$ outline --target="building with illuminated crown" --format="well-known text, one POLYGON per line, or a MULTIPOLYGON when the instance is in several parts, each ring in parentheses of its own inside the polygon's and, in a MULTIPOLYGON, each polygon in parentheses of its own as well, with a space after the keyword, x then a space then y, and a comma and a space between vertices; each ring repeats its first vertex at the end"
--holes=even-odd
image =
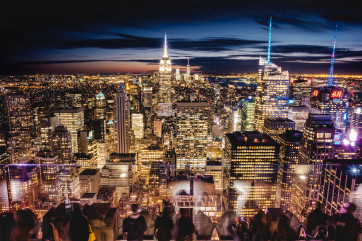
POLYGON ((117 94, 116 94, 114 110, 114 118, 115 134, 114 138, 115 148, 115 153, 128 153, 130 146, 130 139, 129 135, 130 129, 130 104, 126 92, 124 88, 120 88, 117 94))
POLYGON ((159 82, 158 105, 158 115, 161 116, 170 116, 172 113, 172 91, 171 93, 172 79, 171 81, 172 75, 171 60, 168 54, 167 38, 165 33, 164 48, 164 53, 160 61, 159 72, 159 82))

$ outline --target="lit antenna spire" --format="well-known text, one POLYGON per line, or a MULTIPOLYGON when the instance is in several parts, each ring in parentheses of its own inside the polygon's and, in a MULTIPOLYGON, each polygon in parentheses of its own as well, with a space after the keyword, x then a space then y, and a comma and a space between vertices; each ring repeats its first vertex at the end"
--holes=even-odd
POLYGON ((188 66, 189 64, 189 57, 188 59, 188 66))
POLYGON ((272 17, 270 17, 269 32, 268 48, 267 61, 268 65, 270 65, 270 61, 271 47, 271 37, 272 21, 272 17))
POLYGON ((337 27, 339 25, 336 25, 335 32, 333 48, 332 56, 331 57, 331 61, 330 74, 328 78, 327 85, 329 87, 333 87, 334 85, 334 70, 335 54, 336 43, 337 27))
POLYGON ((164 47, 164 53, 163 57, 168 57, 167 48, 168 48, 167 45, 167 36, 165 31, 164 47))

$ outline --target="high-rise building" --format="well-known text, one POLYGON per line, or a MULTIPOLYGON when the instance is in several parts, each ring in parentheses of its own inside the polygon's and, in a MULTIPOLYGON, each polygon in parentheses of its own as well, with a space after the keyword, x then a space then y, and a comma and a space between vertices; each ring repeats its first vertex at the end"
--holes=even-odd
POLYGON ((53 133, 56 126, 58 126, 58 117, 53 115, 51 116, 49 116, 41 118, 40 123, 40 134, 43 148, 45 149, 49 149, 49 141, 50 137, 53 133))
POLYGON ((288 109, 288 119, 289 119, 295 122, 295 129, 301 131, 303 131, 305 123, 308 118, 309 114, 309 107, 305 106, 290 106, 288 109))
POLYGON ((102 120, 106 119, 105 111, 106 103, 105 95, 101 92, 99 92, 96 96, 96 108, 94 110, 94 119, 98 120, 102 120))
POLYGON ((71 134, 67 129, 66 127, 62 126, 57 126, 54 130, 49 142, 51 151, 58 156, 59 163, 66 164, 64 163, 69 163, 72 159, 72 139, 71 134))
POLYGON ((171 87, 172 85, 171 76, 172 78, 171 60, 168 55, 168 51, 167 40, 166 34, 165 33, 164 52, 164 53, 160 61, 159 72, 159 83, 158 104, 158 110, 159 116, 168 116, 172 114, 172 108, 171 103, 172 105, 171 87))
POLYGON ((238 215, 248 217, 255 215, 259 210, 263 210, 267 208, 275 207, 277 178, 277 166, 279 158, 279 144, 268 136, 257 131, 252 131, 248 132, 237 132, 226 134, 225 143, 224 162, 223 160, 224 172, 224 189, 227 190, 226 195, 226 203, 229 209, 236 211, 238 215))
POLYGON ((179 82, 180 80, 181 82, 181 78, 180 69, 176 69, 175 78, 175 80, 179 82))
POLYGON ((147 185, 149 184, 150 172, 151 164, 154 163, 163 163, 164 159, 164 151, 160 146, 156 145, 151 145, 146 148, 143 148, 139 151, 138 156, 138 171, 140 180, 147 185))
MULTIPOLYGON (((307 119, 303 133, 303 137, 301 142, 299 158, 299 164, 304 164, 309 165, 311 169, 302 174, 303 178, 298 181, 299 185, 295 185, 297 190, 300 190, 300 194, 294 194, 299 197, 293 204, 297 207, 302 208, 311 206, 313 201, 317 201, 318 199, 320 183, 320 179, 323 167, 323 160, 333 158, 334 135, 335 131, 334 124, 330 115, 310 114, 309 118, 307 119)), ((295 208, 295 212, 299 213, 302 211, 295 208)))
POLYGON ((152 91, 153 90, 152 87, 144 87, 143 92, 143 107, 152 107, 152 98, 153 100, 152 91))
POLYGON ((292 188, 293 188, 292 182, 294 177, 295 172, 295 168, 299 161, 299 149, 303 134, 302 132, 294 130, 286 130, 283 134, 279 135, 275 138, 280 145, 280 158, 278 168, 278 176, 277 185, 276 200, 277 206, 279 206, 285 210, 289 210, 290 208, 292 188))
POLYGON ((272 138, 277 141, 279 135, 283 134, 288 130, 295 130, 295 122, 289 119, 285 118, 268 118, 264 120, 263 132, 268 135, 272 138))
POLYGON ((251 98, 253 99, 243 99, 241 102, 241 130, 242 132, 247 131, 252 131, 254 130, 255 112, 255 99, 251 98))
POLYGON ((30 99, 28 95, 9 94, 5 96, 6 109, 9 128, 8 145, 8 151, 12 158, 12 163, 24 163, 30 161, 32 155, 31 140, 31 136, 34 127, 30 99))
POLYGON ((134 135, 136 139, 142 139, 144 136, 144 131, 145 127, 144 120, 144 115, 141 113, 133 113, 131 114, 131 118, 132 128, 130 128, 134 131, 134 135))
POLYGON ((70 133, 71 133, 72 145, 72 150, 75 154, 78 150, 78 130, 80 130, 84 125, 84 112, 83 108, 70 107, 68 108, 63 108, 56 110, 55 115, 58 116, 59 125, 65 126, 70 133))
POLYGON ((99 179, 101 178, 99 169, 86 169, 82 171, 79 176, 80 187, 80 191, 81 195, 84 193, 95 193, 97 194, 99 190, 101 180, 99 179))
POLYGON ((288 109, 289 75, 288 71, 282 71, 281 67, 278 66, 272 63, 267 63, 264 59, 260 58, 259 65, 259 73, 257 81, 257 87, 255 100, 256 104, 255 109, 255 129, 261 132, 263 131, 264 121, 267 118, 288 118, 288 109))
POLYGON ((207 142, 209 123, 209 117, 210 107, 208 103, 200 102, 176 102, 176 134, 177 144, 176 149, 177 171, 181 171, 190 170, 196 173, 203 173, 206 164, 207 154, 207 148, 208 140, 207 142))
POLYGON ((189 57, 188 60, 187 68, 186 77, 186 83, 190 83, 191 81, 190 66, 189 61, 189 57))
POLYGON ((129 135, 130 129, 130 111, 128 98, 126 93, 124 89, 122 87, 116 95, 114 113, 115 138, 114 142, 115 144, 115 149, 116 153, 127 153, 129 152, 130 144, 130 139, 129 135))
POLYGON ((60 190, 59 170, 59 166, 56 164, 59 164, 58 160, 58 156, 50 151, 44 150, 39 152, 38 152, 35 158, 35 163, 40 164, 39 183, 40 181, 39 199, 45 202, 51 203, 60 201, 60 195, 59 188, 60 190))

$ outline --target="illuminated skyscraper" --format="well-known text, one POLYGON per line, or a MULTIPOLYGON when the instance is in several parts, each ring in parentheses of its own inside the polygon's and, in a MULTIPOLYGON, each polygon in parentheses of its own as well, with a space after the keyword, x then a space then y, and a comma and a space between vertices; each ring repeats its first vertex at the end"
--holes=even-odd
POLYGON ((295 122, 286 118, 266 118, 264 122, 263 132, 268 135, 272 138, 278 142, 277 137, 282 134, 283 134, 288 130, 295 130, 295 122))
POLYGON ((31 135, 34 126, 33 122, 30 99, 28 95, 21 95, 11 94, 5 96, 5 100, 7 113, 7 117, 9 126, 8 151, 11 154, 13 163, 24 163, 30 160, 32 156, 31 147, 31 135))
POLYGON ((152 87, 144 87, 143 92, 143 107, 152 107, 152 87))
POLYGON ((141 113, 132 113, 131 116, 132 130, 134 131, 134 135, 136 139, 142 139, 144 136, 144 130, 145 126, 144 121, 144 115, 141 113))
MULTIPOLYGON (((295 207, 304 208, 306 205, 311 207, 311 202, 318 200, 321 173, 323 168, 323 160, 333 158, 333 150, 335 127, 330 115, 325 115, 311 114, 306 122, 300 147, 299 164, 308 164, 311 169, 302 174, 303 178, 296 187, 296 190, 300 190, 300 193, 294 194, 299 197, 294 203, 295 207)), ((299 214, 301 210, 295 209, 299 214)))
POLYGON ((129 153, 130 141, 129 133, 130 129, 130 110, 129 106, 130 106, 127 95, 124 89, 122 87, 116 95, 114 113, 115 138, 115 149, 116 153, 129 153))
POLYGON ((101 92, 99 92, 96 96, 96 108, 94 110, 94 119, 98 120, 102 120, 106 118, 105 113, 106 102, 105 95, 101 92))
POLYGON ((279 146, 275 141, 265 134, 255 131, 240 133, 242 132, 226 133, 225 144, 225 150, 224 154, 225 158, 223 163, 224 169, 224 187, 227 191, 226 197, 228 201, 228 208, 237 212, 238 216, 251 217, 259 211, 267 208, 275 207, 277 176, 277 167, 279 156, 279 146))
POLYGON ((165 33, 164 52, 164 53, 160 61, 159 72, 159 83, 158 104, 158 108, 159 116, 168 116, 172 114, 171 106, 172 102, 171 90, 172 80, 171 82, 172 73, 171 64, 171 60, 168 55, 168 51, 167 40, 166 34, 165 33))
POLYGON ((191 82, 190 65, 189 62, 189 57, 188 60, 187 68, 186 77, 186 82, 189 83, 191 82))
POLYGON ((288 118, 288 105, 289 79, 289 75, 288 71, 282 71, 280 67, 272 63, 269 66, 264 59, 260 59, 259 64, 259 75, 257 81, 256 99, 255 114, 255 129, 261 132, 263 131, 264 121, 267 118, 288 118))
POLYGON ((49 142, 51 151, 58 156, 59 163, 63 163, 64 164, 69 163, 72 159, 72 139, 71 134, 67 129, 66 127, 62 126, 57 126, 54 131, 51 137, 49 142))
POLYGON ((80 130, 84 125, 84 112, 83 108, 75 108, 69 107, 71 108, 64 108, 58 109, 55 113, 56 116, 58 116, 59 125, 65 126, 67 130, 71 133, 72 145, 72 150, 75 154, 78 150, 78 130, 80 130))
POLYGON ((293 185, 293 180, 295 172, 295 168, 299 161, 298 159, 299 157, 300 144, 302 139, 303 133, 299 131, 292 130, 288 130, 281 135, 276 136, 275 138, 280 145, 280 162, 278 166, 278 177, 277 184, 276 201, 277 205, 286 210, 290 210, 291 196, 293 185))
POLYGON ((182 171, 190 169, 192 171, 196 173, 203 173, 205 169, 207 154, 207 141, 209 121, 209 116, 210 108, 209 104, 200 102, 178 102, 176 105, 176 133, 177 145, 176 149, 177 171, 182 171))
POLYGON ((289 88, 289 75, 288 71, 282 71, 281 67, 278 66, 270 62, 271 36, 271 32, 272 20, 270 17, 269 36, 268 53, 267 60, 260 58, 259 63, 259 67, 258 74, 256 95, 255 122, 255 129, 261 132, 263 131, 264 121, 267 118, 288 118, 288 113, 287 106, 288 108, 289 88))
POLYGON ((253 99, 245 99, 241 101, 241 131, 252 131, 254 130, 255 114, 255 100, 253 99))

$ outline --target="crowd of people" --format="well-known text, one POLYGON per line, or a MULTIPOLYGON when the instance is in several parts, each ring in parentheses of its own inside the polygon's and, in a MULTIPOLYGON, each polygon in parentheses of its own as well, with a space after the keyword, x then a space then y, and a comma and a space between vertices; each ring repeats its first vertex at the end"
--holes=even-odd
MULTIPOLYGON (((227 225, 228 237, 220 237, 220 239, 225 239, 239 241, 278 241, 313 240, 357 241, 358 237, 361 232, 361 225, 358 220, 354 215, 357 206, 352 203, 347 203, 341 208, 339 213, 331 216, 326 215, 322 210, 320 204, 308 215, 304 229, 302 224, 297 229, 291 226, 289 218, 282 213, 276 215, 259 211, 253 218, 246 218, 238 217, 227 225)), ((85 211, 87 207, 82 208, 77 204, 67 205, 63 203, 51 209, 44 215, 42 223, 30 209, 20 210, 14 213, 10 212, 1 214, 0 219, 0 241, 28 241, 34 239, 38 239, 44 241, 95 241, 95 235, 90 225, 85 211)), ((172 214, 171 206, 165 205, 162 212, 156 219, 154 226, 154 236, 151 238, 161 241, 167 241, 171 240, 182 241, 189 241, 198 239, 197 231, 193 223, 190 210, 181 208, 175 223, 172 214)), ((123 220, 122 230, 124 234, 117 238, 132 241, 140 241, 144 240, 144 234, 148 227, 146 221, 137 204, 131 206, 132 214, 123 220)))

